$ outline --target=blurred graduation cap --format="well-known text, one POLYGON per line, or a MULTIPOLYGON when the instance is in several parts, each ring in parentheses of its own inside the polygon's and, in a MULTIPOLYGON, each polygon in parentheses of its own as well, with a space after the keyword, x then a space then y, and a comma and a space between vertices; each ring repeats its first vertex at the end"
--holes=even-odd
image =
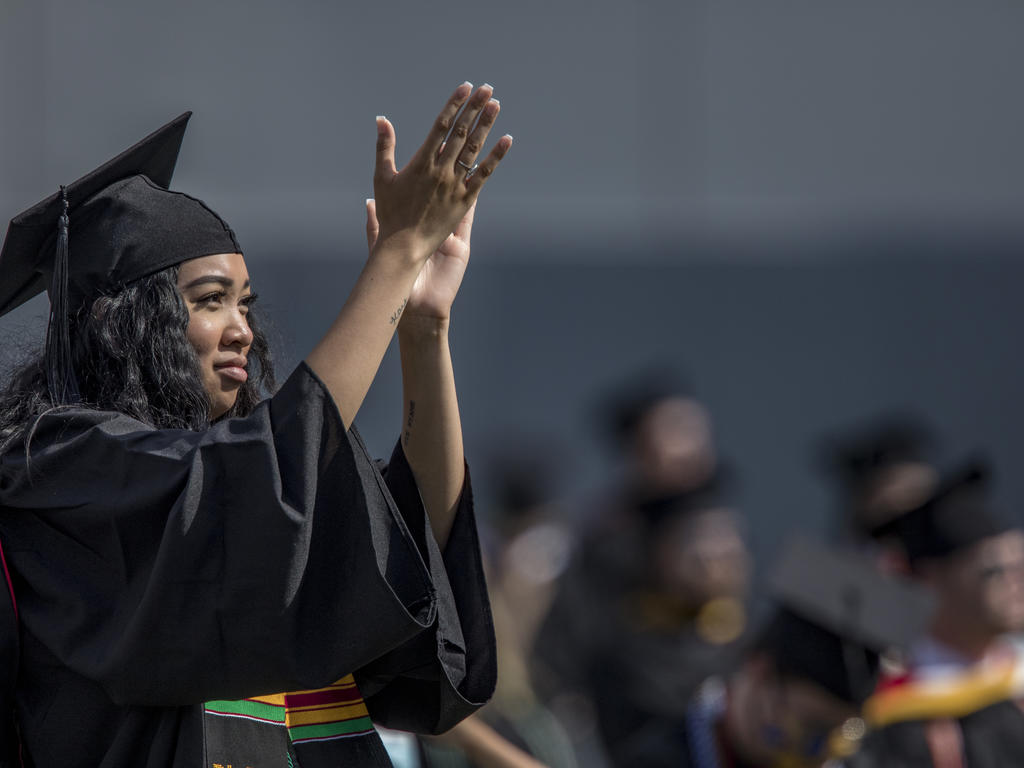
POLYGON ((53 405, 77 401, 79 395, 71 363, 69 317, 88 299, 187 259, 213 254, 242 252, 232 231, 220 217, 200 201, 182 193, 167 191, 190 115, 187 111, 101 166, 11 219, 0 254, 0 316, 47 289, 51 304, 46 346, 47 377, 53 405))
POLYGON ((885 500, 871 500, 887 472, 901 465, 914 464, 929 466, 934 464, 935 440, 932 430, 921 420, 905 414, 891 414, 861 428, 826 437, 819 446, 819 459, 826 472, 838 480, 849 509, 849 524, 862 536, 877 537, 881 527, 894 517, 914 507, 931 493, 930 477, 915 477, 914 487, 904 488, 902 494, 889 494, 885 500))
POLYGON ((926 629, 933 607, 933 599, 921 587, 883 574, 856 554, 834 551, 800 536, 789 542, 771 577, 771 592, 779 605, 756 647, 769 652, 781 673, 792 675, 814 682, 842 700, 859 705, 873 692, 881 654, 888 649, 905 647, 926 629))
POLYGON ((652 532, 658 530, 661 524, 672 518, 683 515, 715 509, 730 508, 734 502, 737 483, 733 465, 726 461, 720 459, 716 464, 713 473, 703 482, 694 488, 665 495, 644 499, 637 503, 636 510, 652 532))
POLYGON ((608 434, 615 442, 620 444, 628 440, 647 411, 662 400, 678 397, 691 399, 694 395, 690 382, 676 370, 666 365, 656 365, 638 371, 605 394, 598 406, 599 423, 603 424, 608 434))
POLYGON ((897 537, 903 545, 908 559, 912 564, 925 559, 942 558, 967 548, 984 539, 1003 533, 1013 527, 1011 522, 996 511, 990 500, 991 466, 985 459, 972 458, 944 475, 934 493, 922 504, 893 520, 883 528, 883 533, 897 537))

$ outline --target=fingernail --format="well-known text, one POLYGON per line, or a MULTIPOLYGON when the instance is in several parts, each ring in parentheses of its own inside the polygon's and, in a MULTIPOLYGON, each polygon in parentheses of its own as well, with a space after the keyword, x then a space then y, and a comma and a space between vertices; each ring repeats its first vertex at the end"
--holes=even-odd
POLYGON ((493 86, 488 83, 484 83, 481 87, 482 88, 489 88, 493 90, 493 86))
POLYGON ((508 138, 511 143, 513 140, 513 136, 510 134, 505 134, 505 138, 508 138))
POLYGON ((365 203, 367 206, 374 201, 374 198, 366 198, 365 201, 365 203))
POLYGON ((468 81, 464 81, 460 87, 464 86, 468 86, 472 89, 473 85, 470 81, 466 80, 468 81))
POLYGON ((380 135, 385 132, 385 126, 387 119, 384 115, 378 115, 375 119, 377 127, 378 134, 380 135))

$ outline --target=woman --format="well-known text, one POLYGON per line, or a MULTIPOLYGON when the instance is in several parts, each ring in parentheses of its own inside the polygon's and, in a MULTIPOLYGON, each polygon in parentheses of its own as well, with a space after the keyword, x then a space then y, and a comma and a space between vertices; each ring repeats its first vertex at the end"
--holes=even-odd
POLYGON ((188 114, 172 122, 102 167, 13 220, 0 258, 0 314, 48 287, 52 306, 45 354, 16 374, 0 408, 0 533, 11 590, 5 671, 26 766, 389 765, 369 718, 399 728, 441 732, 487 699, 494 685, 493 636, 474 525, 447 339, 449 311, 468 259, 473 207, 481 188, 512 143, 503 136, 477 167, 476 158, 499 111, 490 86, 462 84, 447 101, 425 142, 401 172, 395 167, 393 126, 379 117, 374 202, 368 205, 369 259, 332 327, 273 397, 258 401, 271 373, 266 345, 250 313, 254 299, 242 253, 232 230, 200 200, 167 190, 188 114), (352 423, 396 328, 401 346, 404 397, 403 438, 385 467, 371 461, 352 423))

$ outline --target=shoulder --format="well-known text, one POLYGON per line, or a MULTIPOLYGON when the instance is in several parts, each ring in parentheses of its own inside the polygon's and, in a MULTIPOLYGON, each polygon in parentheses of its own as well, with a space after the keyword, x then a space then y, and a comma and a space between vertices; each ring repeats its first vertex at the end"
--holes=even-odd
POLYGON ((880 727, 908 721, 942 718, 962 718, 998 703, 1020 698, 1024 688, 1024 666, 1020 655, 1014 652, 1001 655, 988 662, 964 666, 950 666, 942 668, 940 672, 929 671, 926 675, 912 676, 904 682, 879 690, 865 703, 865 716, 874 725, 880 727))
POLYGON ((4 454, 4 459, 27 453, 35 454, 50 451, 91 431, 98 430, 115 435, 154 430, 153 428, 124 414, 113 411, 74 406, 53 408, 31 418, 23 426, 21 438, 7 448, 4 454))

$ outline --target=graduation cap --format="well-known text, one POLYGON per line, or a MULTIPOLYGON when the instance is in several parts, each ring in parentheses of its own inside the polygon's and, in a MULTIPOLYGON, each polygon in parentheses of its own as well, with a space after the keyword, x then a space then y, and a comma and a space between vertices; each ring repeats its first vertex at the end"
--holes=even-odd
POLYGON ((771 655, 781 673, 812 681, 844 701, 859 705, 872 693, 877 675, 880 654, 885 650, 904 647, 927 628, 934 601, 922 588, 907 581, 882 574, 856 554, 833 551, 802 537, 790 541, 771 578, 771 591, 779 605, 756 646, 771 655))
POLYGON ((618 444, 628 440, 647 411, 662 400, 678 397, 685 398, 693 398, 693 393, 688 381, 681 376, 678 372, 667 366, 652 366, 635 374, 627 380, 621 383, 604 397, 601 406, 602 420, 611 436, 618 444))
POLYGON ((691 489, 640 500, 636 505, 636 510, 651 532, 657 531, 664 522, 679 515, 683 515, 731 506, 735 496, 736 478, 732 465, 725 461, 719 460, 716 464, 714 471, 703 483, 691 489))
MULTIPOLYGON (((846 497, 854 499, 849 522, 864 536, 875 537, 879 536, 879 528, 892 518, 912 508, 922 501, 915 487, 908 497, 907 506, 902 508, 903 500, 889 500, 888 504, 896 504, 894 508, 862 509, 886 471, 904 464, 933 465, 934 438, 931 430, 920 420, 904 415, 890 415, 858 430, 828 437, 822 443, 819 451, 822 464, 827 472, 837 478, 846 497)), ((931 491, 926 484, 922 494, 926 497, 931 491)))
POLYGON ((934 493, 923 504, 893 520, 883 529, 884 533, 896 536, 904 547, 907 557, 912 564, 925 559, 942 558, 967 548, 982 540, 1005 532, 1013 527, 1010 521, 996 512, 990 501, 991 467, 988 462, 976 458, 967 461, 957 468, 945 474, 934 493))
POLYGON ((242 252, 233 233, 223 220, 198 199, 168 189, 190 112, 184 113, 106 163, 12 219, 0 255, 0 316, 47 289, 51 304, 46 343, 46 368, 51 400, 54 405, 77 402, 79 394, 71 362, 70 317, 88 300, 181 261, 206 255, 242 252))

